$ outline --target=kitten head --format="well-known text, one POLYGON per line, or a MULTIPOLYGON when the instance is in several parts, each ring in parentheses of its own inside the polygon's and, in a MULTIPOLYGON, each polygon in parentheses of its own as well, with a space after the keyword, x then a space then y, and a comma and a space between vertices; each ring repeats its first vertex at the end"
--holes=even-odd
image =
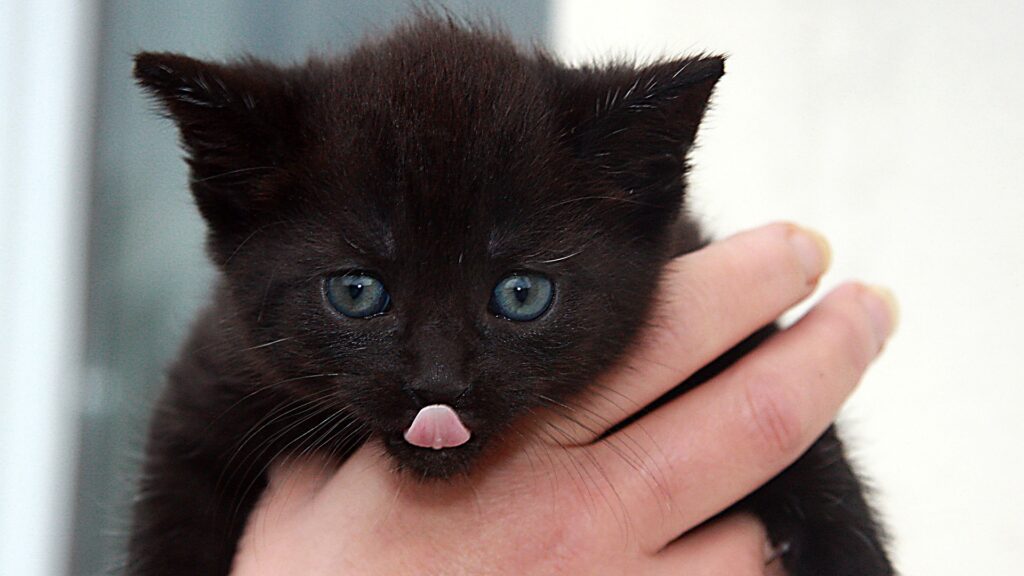
POLYGON ((241 328, 234 337, 250 348, 239 361, 259 365, 267 378, 294 382, 282 391, 348 414, 382 440, 398 465, 428 478, 467 471, 482 448, 533 407, 557 405, 583 388, 620 356, 646 318, 662 266, 671 255, 682 212, 687 153, 723 63, 719 57, 698 57, 637 67, 625 65, 570 69, 541 54, 524 54, 501 36, 426 18, 340 58, 312 58, 304 65, 284 68, 250 59, 218 65, 171 54, 143 53, 136 57, 135 75, 179 126, 197 206, 209 225, 209 252, 223 274, 225 297, 219 303, 241 328), (403 436, 422 407, 435 404, 451 407, 471 434, 468 443, 439 450, 411 445, 403 436))

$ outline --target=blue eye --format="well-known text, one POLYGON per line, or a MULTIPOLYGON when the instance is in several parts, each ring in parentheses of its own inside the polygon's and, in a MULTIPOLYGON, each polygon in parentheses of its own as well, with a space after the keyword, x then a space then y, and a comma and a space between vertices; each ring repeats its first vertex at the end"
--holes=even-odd
POLYGON ((490 304, 490 308, 492 312, 508 319, 521 322, 535 320, 547 311, 553 299, 553 284, 546 276, 536 273, 520 273, 510 275, 500 280, 493 290, 490 304))
POLYGON ((349 272, 344 274, 329 277, 326 281, 326 292, 329 303, 340 313, 351 318, 365 318, 379 314, 387 310, 390 300, 389 294, 379 279, 362 272, 349 272))

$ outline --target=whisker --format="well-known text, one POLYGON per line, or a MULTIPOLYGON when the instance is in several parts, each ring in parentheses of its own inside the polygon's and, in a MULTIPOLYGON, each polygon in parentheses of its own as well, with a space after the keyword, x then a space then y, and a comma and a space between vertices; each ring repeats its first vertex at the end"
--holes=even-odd
MULTIPOLYGON (((299 436, 291 440, 284 446, 277 450, 273 457, 267 458, 261 468, 256 472, 237 498, 233 516, 237 516, 241 511, 240 506, 258 482, 262 479, 272 463, 276 460, 292 446, 297 443, 301 446, 305 438, 314 433, 333 419, 338 417, 337 413, 329 416, 318 424, 299 436)), ((300 422, 309 421, 313 416, 308 416, 300 422)), ((244 475, 248 476, 249 468, 244 475)))
POLYGON ((288 220, 276 220, 278 221, 271 222, 258 227, 245 238, 232 252, 225 261, 223 265, 227 266, 249 241, 260 233, 269 228, 288 223, 288 220))
POLYGON ((570 470, 565 458, 559 460, 569 477, 573 479, 573 483, 580 494, 588 506, 592 515, 596 515, 593 507, 595 498, 585 478, 581 469, 580 464, 572 454, 567 446, 561 443, 548 429, 552 424, 547 421, 543 421, 544 428, 540 429, 553 443, 562 449, 574 469, 570 470), (573 470, 574 470, 577 476, 573 476, 573 470), (579 482, 575 482, 578 478, 579 482))
MULTIPOLYGON (((318 402, 332 395, 334 391, 328 389, 311 396, 296 399, 277 407, 250 428, 243 436, 230 457, 223 467, 218 485, 224 482, 229 482, 241 466, 252 457, 258 458, 262 452, 260 448, 272 443, 299 424, 305 421, 310 414, 315 414, 319 407, 318 402), (239 463, 237 467, 233 466, 235 459, 244 453, 247 445, 263 431, 271 426, 288 418, 292 418, 302 416, 297 423, 293 423, 269 438, 263 440, 239 463), (232 470, 232 474, 227 477, 223 476, 232 470)), ((249 472, 247 468, 243 474, 249 472)))
POLYGON ((539 263, 546 264, 550 264, 559 262, 567 260, 580 254, 584 251, 582 249, 562 257, 555 258, 548 260, 543 260, 539 263))
POLYGON ((362 422, 353 418, 352 422, 356 425, 352 426, 348 425, 338 433, 339 439, 336 443, 342 448, 351 443, 354 446, 361 445, 366 439, 365 437, 357 441, 352 441, 361 434, 369 437, 369 428, 362 422))
POLYGON ((277 269, 275 268, 270 275, 264 290, 263 296, 256 320, 256 325, 259 326, 261 322, 271 288, 275 277, 277 273, 277 269))
POLYGON ((298 453, 298 457, 304 457, 314 453, 327 445, 330 441, 334 439, 335 432, 340 426, 343 430, 348 428, 356 420, 339 412, 337 417, 332 425, 321 433, 317 439, 309 444, 302 450, 298 453))
POLYGON ((277 166, 267 165, 266 166, 248 167, 227 171, 196 179, 192 179, 192 183, 202 183, 221 178, 248 172, 258 171, 281 170, 277 166))
POLYGON ((209 433, 213 425, 242 403, 260 393, 270 390, 287 383, 315 378, 336 377, 342 374, 335 372, 330 373, 322 373, 288 378, 258 387, 245 395, 227 408, 222 413, 212 420, 210 424, 205 431, 209 433))
POLYGON ((295 337, 284 337, 278 339, 257 345, 241 349, 240 352, 250 351, 263 348, 277 344, 295 339, 295 337))
MULTIPOLYGON (((558 402, 546 396, 538 395, 541 400, 548 403, 557 415, 581 427, 597 437, 597 442, 601 442, 607 446, 618 456, 645 479, 651 489, 660 494, 661 499, 671 506, 672 500, 671 493, 661 480, 664 476, 665 472, 659 468, 656 475, 647 463, 654 462, 659 462, 664 460, 655 460, 643 445, 624 430, 613 436, 602 435, 573 416, 564 412, 564 410, 589 412, 591 417, 603 421, 604 426, 610 423, 598 414, 581 407, 575 408, 570 405, 558 402), (628 450, 630 455, 625 454, 623 450, 628 450)), ((641 425, 641 429, 661 452, 659 445, 641 425)))
POLYGON ((625 415, 629 415, 640 410, 644 407, 639 403, 615 388, 599 382, 595 382, 590 385, 597 390, 591 391, 619 410, 625 415), (630 404, 632 408, 632 412, 610 398, 605 392, 615 394, 630 404))
POLYGON ((528 450, 530 438, 516 427, 512 430, 521 438, 523 442, 520 447, 527 459, 530 466, 532 476, 536 477, 536 468, 533 459, 528 450))
MULTIPOLYGON (((626 537, 623 541, 628 542, 629 535, 635 533, 629 512, 621 495, 609 477, 606 471, 595 455, 585 449, 582 453, 587 456, 593 467, 597 470, 604 482, 613 493, 618 504, 618 515, 616 511, 604 490, 599 490, 605 503, 614 517, 618 520, 621 516, 622 526, 626 537)), ((549 423, 557 429, 560 429, 552 423, 549 423)))
POLYGON ((250 431, 245 440, 234 452, 223 470, 226 474, 229 470, 231 475, 226 478, 226 482, 232 481, 236 475, 243 479, 248 477, 253 467, 258 464, 261 456, 275 443, 297 427, 317 416, 318 412, 316 404, 306 402, 283 413, 259 427, 250 431), (287 421, 286 418, 297 418, 294 421, 261 440, 249 451, 245 450, 246 444, 272 425, 280 422, 287 421), (237 456, 242 456, 241 460, 233 466, 237 456))
MULTIPOLYGON (((545 475, 550 479, 552 486, 553 494, 558 494, 558 485, 557 474, 552 473, 545 475)), ((541 451, 540 453, 545 456, 549 465, 554 471, 554 459, 549 451, 541 451)), ((527 410, 539 423, 542 420, 534 409, 528 407, 527 410)), ((531 428, 530 435, 540 441, 542 441, 537 434, 537 428, 531 428)))

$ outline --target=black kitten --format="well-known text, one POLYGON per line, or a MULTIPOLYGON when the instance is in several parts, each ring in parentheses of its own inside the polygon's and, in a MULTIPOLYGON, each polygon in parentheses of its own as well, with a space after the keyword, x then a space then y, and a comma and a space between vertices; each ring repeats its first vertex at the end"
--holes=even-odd
MULTIPOLYGON (((648 316, 662 268, 670 258, 702 246, 702 234, 683 208, 685 159, 724 61, 717 57, 698 57, 647 65, 568 68, 542 54, 525 54, 498 35, 427 16, 343 57, 311 60, 302 66, 282 68, 252 59, 217 65, 170 54, 137 55, 135 75, 180 127, 196 203, 209 225, 209 252, 221 273, 214 300, 195 324, 153 418, 129 551, 129 575, 226 575, 247 516, 264 486, 268 463, 281 454, 321 451, 342 460, 366 439, 384 443, 398 469, 429 480, 471 471, 481 451, 527 409, 542 405, 541 396, 566 401, 620 357, 648 316)), ((787 543, 786 565, 794 575, 869 576, 893 574, 858 481, 831 428, 796 464, 742 503, 763 518, 775 543, 787 543)), ((766 329, 680 387, 679 392, 708 377, 768 334, 766 329)))

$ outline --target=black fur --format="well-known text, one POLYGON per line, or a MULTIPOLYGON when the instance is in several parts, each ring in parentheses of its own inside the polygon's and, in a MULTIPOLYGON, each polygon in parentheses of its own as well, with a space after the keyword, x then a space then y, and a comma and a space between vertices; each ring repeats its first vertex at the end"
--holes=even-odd
MULTIPOLYGON (((568 68, 541 53, 524 54, 502 36, 427 16, 338 58, 313 58, 302 66, 278 67, 251 59, 218 65, 171 54, 142 53, 136 57, 136 77, 178 124, 191 169, 194 199, 209 225, 209 251, 221 272, 212 303, 200 317, 171 374, 153 419, 129 549, 129 575, 226 575, 246 517, 264 486, 266 468, 274 456, 315 450, 335 455, 338 462, 368 438, 384 443, 399 472, 436 479, 470 471, 490 442, 542 395, 567 401, 619 358, 646 321, 662 268, 669 259, 703 245, 698 225, 684 211, 686 157, 724 60, 708 55, 653 64, 568 68), (467 446, 440 451, 414 449, 400 438, 419 406, 402 388, 452 385, 470 389, 455 404, 474 436, 467 446), (549 312, 532 323, 513 323, 488 312, 490 290, 507 272, 542 271, 556 282, 556 298, 549 312), (355 321, 333 311, 324 299, 324 277, 349 268, 375 272, 390 290, 393 307, 385 314, 355 321)), ((791 543, 786 563, 794 575, 871 576, 893 573, 862 491, 831 429, 799 462, 744 502, 766 522, 774 541, 791 543)), ((680 387, 680 392, 714 373, 763 336, 764 331, 680 387)))

